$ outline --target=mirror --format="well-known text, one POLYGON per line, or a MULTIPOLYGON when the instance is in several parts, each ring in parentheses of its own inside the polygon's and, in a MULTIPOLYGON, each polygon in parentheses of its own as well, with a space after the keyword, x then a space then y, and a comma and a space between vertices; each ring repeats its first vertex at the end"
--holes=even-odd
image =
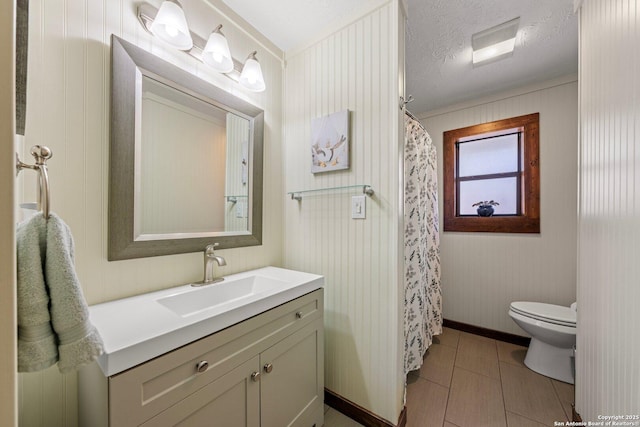
POLYGON ((261 244, 263 115, 262 110, 117 37, 112 35, 111 128, 109 209, 109 260, 125 259, 201 251, 210 243, 219 242, 221 249, 261 244))
POLYGON ((134 241, 168 239, 180 235, 184 237, 205 237, 224 232, 246 232, 248 228, 248 217, 246 208, 248 200, 248 146, 250 121, 244 117, 234 114, 142 74, 140 135, 135 140, 136 170, 140 171, 136 176, 134 195, 134 241), (174 208, 180 206, 190 207, 186 210, 174 208))

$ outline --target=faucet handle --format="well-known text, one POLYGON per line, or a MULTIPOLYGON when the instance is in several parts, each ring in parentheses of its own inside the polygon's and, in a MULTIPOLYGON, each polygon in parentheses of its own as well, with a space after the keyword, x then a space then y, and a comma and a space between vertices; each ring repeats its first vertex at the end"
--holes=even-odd
POLYGON ((215 248, 219 246, 219 243, 217 242, 206 246, 205 251, 205 255, 214 255, 214 252, 215 248))

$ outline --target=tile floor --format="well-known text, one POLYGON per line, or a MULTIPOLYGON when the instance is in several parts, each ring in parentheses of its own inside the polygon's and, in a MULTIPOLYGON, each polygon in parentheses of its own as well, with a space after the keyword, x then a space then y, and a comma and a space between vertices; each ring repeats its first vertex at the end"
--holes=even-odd
POLYGON ((324 427, 359 427, 362 425, 348 417, 334 409, 329 407, 325 404, 325 412, 324 427))
POLYGON ((526 368, 523 362, 527 348, 451 329, 444 328, 444 333, 436 338, 426 354, 422 368, 409 374, 407 394, 408 427, 482 427, 536 427, 553 426, 555 421, 571 421, 571 406, 574 396, 574 386, 547 378, 526 368))
MULTIPOLYGON (((574 396, 574 386, 539 375, 526 368, 523 363, 527 348, 450 329, 445 327, 443 334, 435 338, 434 342, 427 352, 422 368, 409 374, 407 394, 408 427, 536 427, 553 426, 554 421, 571 420, 571 406, 574 396)), ((355 427, 359 424, 331 408, 326 407, 325 427, 355 427)))

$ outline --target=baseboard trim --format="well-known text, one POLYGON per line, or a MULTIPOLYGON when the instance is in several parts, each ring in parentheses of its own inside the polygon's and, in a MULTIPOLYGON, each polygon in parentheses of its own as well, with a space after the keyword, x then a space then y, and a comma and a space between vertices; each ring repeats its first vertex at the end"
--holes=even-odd
POLYGON ((399 417, 398 424, 395 425, 353 402, 326 388, 325 389, 324 394, 325 404, 331 407, 359 423, 365 426, 372 427, 405 427, 407 420, 406 412, 407 410, 406 405, 403 409, 399 417))
POLYGON ((397 422, 397 427, 406 427, 407 421, 407 408, 408 407, 404 406, 399 417, 398 424, 397 422))
POLYGON ((528 347, 530 343, 530 338, 513 334, 477 326, 455 321, 444 319, 443 322, 443 326, 453 329, 502 341, 522 346, 528 347))
POLYGON ((575 422, 583 422, 582 418, 581 417, 577 412, 573 403, 572 406, 572 421, 575 422))

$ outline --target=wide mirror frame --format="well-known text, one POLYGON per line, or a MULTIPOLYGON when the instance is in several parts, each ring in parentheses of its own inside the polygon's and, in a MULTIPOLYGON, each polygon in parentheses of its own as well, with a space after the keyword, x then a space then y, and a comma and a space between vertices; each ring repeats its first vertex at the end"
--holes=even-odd
POLYGON ((264 112, 251 104, 157 57, 132 44, 112 35, 111 64, 111 102, 110 151, 108 257, 109 261, 203 251, 207 245, 217 241, 220 249, 260 245, 262 238, 262 193, 264 112), (249 184, 249 230, 231 235, 227 232, 205 237, 136 241, 134 234, 135 163, 136 111, 136 81, 141 73, 151 76, 165 83, 203 99, 227 111, 246 117, 250 122, 249 157, 250 161, 249 184))

